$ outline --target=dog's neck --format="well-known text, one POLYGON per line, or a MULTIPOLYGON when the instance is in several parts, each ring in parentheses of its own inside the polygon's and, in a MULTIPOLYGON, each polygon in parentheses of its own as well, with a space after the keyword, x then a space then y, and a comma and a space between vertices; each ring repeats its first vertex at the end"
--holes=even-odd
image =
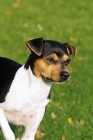
MULTIPOLYGON (((17 93, 21 91, 21 89, 23 94, 28 96, 29 98, 29 102, 31 102, 31 103, 36 105, 41 104, 48 101, 48 97, 52 86, 53 82, 48 81, 50 82, 44 80, 40 78, 38 78, 35 76, 34 75, 29 65, 28 69, 24 69, 26 68, 23 66, 17 71, 16 76, 14 81, 14 85, 19 85, 16 83, 20 82, 20 86, 18 86, 18 91, 16 91, 17 93)), ((14 88, 17 90, 17 87, 14 88)))
POLYGON ((45 102, 44 101, 44 100, 48 100, 48 96, 50 92, 53 82, 49 82, 44 80, 45 79, 36 78, 38 77, 34 76, 31 70, 30 65, 28 70, 27 70, 30 76, 29 79, 30 77, 30 83, 29 94, 31 98, 31 101, 36 104, 41 103, 45 102))

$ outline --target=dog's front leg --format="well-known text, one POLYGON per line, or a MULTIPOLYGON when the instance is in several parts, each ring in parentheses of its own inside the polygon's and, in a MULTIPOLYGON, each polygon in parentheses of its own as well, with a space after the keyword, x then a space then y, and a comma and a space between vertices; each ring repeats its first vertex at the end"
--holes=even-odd
POLYGON ((41 121, 42 121, 44 115, 45 109, 46 108, 40 108, 42 109, 38 109, 35 113, 35 114, 32 115, 34 116, 30 116, 32 117, 27 119, 27 124, 25 126, 25 131, 23 136, 21 140, 34 140, 35 139, 35 135, 37 130, 39 126, 41 121))
POLYGON ((28 126, 25 126, 25 131, 21 140, 34 140, 35 139, 35 135, 39 125, 41 121, 41 120, 40 118, 38 122, 37 120, 38 120, 35 116, 35 121, 33 118, 31 122, 30 121, 28 118, 29 124, 26 125, 28 126))
POLYGON ((8 123, 7 119, 3 110, 3 109, 0 108, 0 126, 3 132, 4 136, 6 140, 15 140, 15 138, 14 134, 11 129, 8 123))
POLYGON ((34 140, 35 136, 36 130, 32 131, 31 130, 28 126, 27 128, 26 126, 24 134, 21 140, 34 140))

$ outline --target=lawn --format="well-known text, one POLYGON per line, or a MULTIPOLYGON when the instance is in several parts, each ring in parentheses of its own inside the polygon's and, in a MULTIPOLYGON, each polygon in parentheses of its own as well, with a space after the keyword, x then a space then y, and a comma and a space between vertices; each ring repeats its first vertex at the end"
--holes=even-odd
MULTIPOLYGON (((51 94, 51 98, 50 102, 47 107, 45 116, 39 128, 39 134, 36 135, 36 140, 93 140, 93 90, 92 86, 93 82, 92 83, 93 71, 93 0, 84 0, 80 1, 74 0, 75 1, 69 0, 60 0, 56 1, 52 0, 9 0, 1 0, 0 3, 0 56, 8 57, 22 64, 24 64, 28 57, 30 53, 26 48, 25 44, 27 40, 34 38, 40 37, 44 37, 46 39, 56 40, 62 42, 69 42, 77 48, 78 52, 74 62, 72 57, 71 65, 68 68, 71 74, 71 78, 70 78, 69 82, 62 85, 58 85, 54 84, 52 88, 51 94)), ((23 128, 22 126, 16 126, 10 125, 15 133, 16 138, 20 138, 22 134, 23 128)), ((0 132, 0 140, 4 140, 4 138, 1 129, 0 132)))

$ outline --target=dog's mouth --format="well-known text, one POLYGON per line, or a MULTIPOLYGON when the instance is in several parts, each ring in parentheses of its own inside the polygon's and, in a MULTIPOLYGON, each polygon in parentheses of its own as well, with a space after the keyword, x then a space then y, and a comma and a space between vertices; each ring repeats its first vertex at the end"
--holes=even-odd
POLYGON ((70 77, 70 75, 68 79, 66 79, 54 80, 50 78, 46 77, 45 79, 50 82, 59 83, 64 83, 69 81, 70 77))
POLYGON ((61 83, 68 82, 68 81, 70 77, 70 75, 68 71, 63 71, 59 74, 58 78, 54 78, 56 77, 54 75, 53 78, 47 77, 46 75, 46 78, 43 74, 42 76, 42 80, 43 79, 49 82, 61 83))

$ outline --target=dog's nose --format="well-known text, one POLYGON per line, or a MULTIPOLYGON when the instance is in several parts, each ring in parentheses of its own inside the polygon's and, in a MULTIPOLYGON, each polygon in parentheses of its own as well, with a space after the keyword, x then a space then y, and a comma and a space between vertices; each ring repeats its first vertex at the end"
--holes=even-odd
POLYGON ((60 74, 60 75, 62 79, 63 81, 64 79, 64 81, 68 79, 70 75, 67 71, 62 71, 60 74))

